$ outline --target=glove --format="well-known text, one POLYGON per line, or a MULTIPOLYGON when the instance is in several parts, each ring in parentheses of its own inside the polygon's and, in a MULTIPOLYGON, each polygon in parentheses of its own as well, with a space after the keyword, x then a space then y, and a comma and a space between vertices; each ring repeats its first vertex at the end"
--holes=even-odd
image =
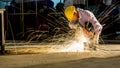
POLYGON ((92 32, 87 30, 84 28, 82 28, 84 33, 85 35, 86 33, 87 38, 92 39, 93 37, 93 33, 92 32))

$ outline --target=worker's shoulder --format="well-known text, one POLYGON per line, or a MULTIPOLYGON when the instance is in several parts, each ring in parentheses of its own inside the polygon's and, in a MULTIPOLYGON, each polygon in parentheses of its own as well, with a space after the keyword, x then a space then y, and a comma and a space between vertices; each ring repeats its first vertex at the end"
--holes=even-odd
POLYGON ((77 8, 77 11, 87 14, 91 14, 90 15, 92 14, 93 16, 93 12, 89 11, 91 10, 86 10, 81 8, 77 8))
POLYGON ((88 16, 94 16, 94 15, 91 11, 79 8, 77 8, 77 12, 78 10, 79 12, 88 16))

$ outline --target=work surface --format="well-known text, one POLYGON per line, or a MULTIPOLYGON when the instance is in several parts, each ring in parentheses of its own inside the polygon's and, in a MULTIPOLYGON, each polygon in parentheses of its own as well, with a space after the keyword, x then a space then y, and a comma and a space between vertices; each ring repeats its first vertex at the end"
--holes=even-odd
POLYGON ((19 55, 21 54, 13 55, 1 55, 0 58, 0 68, 120 68, 120 45, 116 45, 113 44, 109 45, 105 45, 101 46, 101 50, 96 51, 82 52, 47 52, 46 50, 50 50, 48 49, 49 47, 45 50, 42 53, 42 51, 36 54, 24 54, 26 53, 19 55))

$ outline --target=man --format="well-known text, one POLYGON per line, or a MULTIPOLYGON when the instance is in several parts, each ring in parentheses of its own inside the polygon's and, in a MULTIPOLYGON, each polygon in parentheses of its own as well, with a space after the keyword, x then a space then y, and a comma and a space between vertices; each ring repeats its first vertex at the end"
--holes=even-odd
POLYGON ((70 7, 66 7, 65 12, 64 12, 67 19, 68 19, 69 23, 69 27, 72 29, 77 29, 78 24, 82 25, 84 29, 85 25, 86 27, 86 22, 88 22, 92 24, 94 30, 93 33, 93 37, 91 38, 90 36, 90 39, 93 39, 93 44, 96 46, 99 42, 99 36, 102 30, 102 26, 98 21, 92 12, 88 11, 89 10, 84 10, 80 8, 76 8, 75 6, 68 6, 70 7))

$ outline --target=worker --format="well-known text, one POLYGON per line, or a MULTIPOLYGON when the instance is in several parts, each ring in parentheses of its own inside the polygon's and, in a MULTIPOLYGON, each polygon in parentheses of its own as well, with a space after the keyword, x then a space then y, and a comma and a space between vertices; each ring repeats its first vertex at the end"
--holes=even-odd
POLYGON ((68 19, 69 23, 69 27, 72 29, 77 29, 77 27, 79 24, 84 28, 86 26, 86 22, 92 23, 91 24, 93 27, 93 33, 92 31, 93 35, 92 36, 91 34, 92 38, 91 37, 89 38, 93 40, 93 46, 96 47, 99 43, 99 37, 101 33, 103 27, 102 26, 96 18, 93 13, 88 10, 80 9, 82 8, 77 8, 74 6, 70 6, 66 7, 64 12, 67 19, 68 19))

